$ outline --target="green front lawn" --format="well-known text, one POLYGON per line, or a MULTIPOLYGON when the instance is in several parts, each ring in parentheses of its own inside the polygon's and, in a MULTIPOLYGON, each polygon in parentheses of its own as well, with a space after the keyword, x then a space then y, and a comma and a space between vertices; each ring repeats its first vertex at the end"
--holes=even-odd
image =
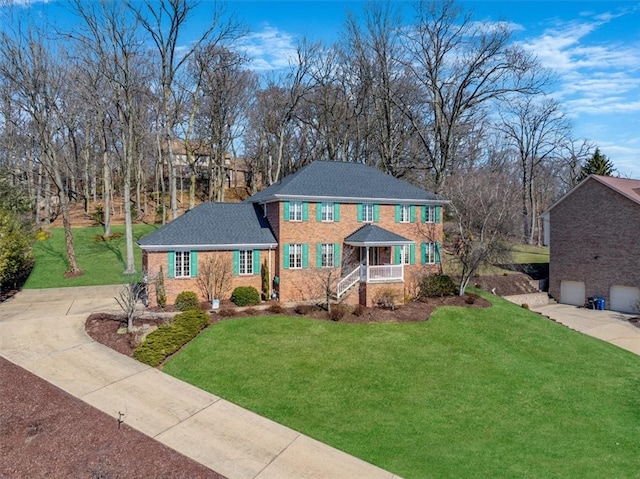
MULTIPOLYGON (((31 289, 119 284, 141 280, 141 249, 134 244, 134 249, 137 275, 126 275, 122 274, 126 267, 126 242, 123 225, 112 226, 112 233, 122 233, 121 237, 107 241, 95 241, 95 238, 103 234, 103 227, 73 228, 75 252, 78 265, 84 272, 82 276, 71 278, 65 278, 64 274, 68 269, 64 232, 63 228, 51 228, 52 236, 44 241, 37 241, 34 246, 35 266, 24 286, 25 289, 31 289)), ((137 224, 133 226, 134 242, 159 227, 154 225, 137 224)))
POLYGON ((439 308, 429 321, 410 324, 344 324, 282 316, 231 319, 211 326, 166 364, 163 371, 406 478, 441 477, 501 477, 572 478, 637 477, 640 448, 640 357, 595 339, 577 333, 498 298, 490 297, 495 306, 485 309, 439 308))

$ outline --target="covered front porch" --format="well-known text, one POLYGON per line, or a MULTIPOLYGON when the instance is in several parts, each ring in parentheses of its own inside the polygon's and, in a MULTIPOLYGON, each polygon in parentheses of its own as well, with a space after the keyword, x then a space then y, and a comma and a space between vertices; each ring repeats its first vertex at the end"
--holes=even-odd
POLYGON ((373 283, 404 283, 404 265, 410 262, 409 254, 415 249, 413 241, 374 225, 365 225, 345 239, 344 253, 346 257, 354 260, 344 262, 357 265, 338 283, 337 294, 338 299, 357 282, 366 284, 373 283))

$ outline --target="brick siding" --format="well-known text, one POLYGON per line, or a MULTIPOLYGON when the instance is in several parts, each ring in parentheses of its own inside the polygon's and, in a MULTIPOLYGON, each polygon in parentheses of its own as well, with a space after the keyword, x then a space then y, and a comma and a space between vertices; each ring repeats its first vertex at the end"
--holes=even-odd
POLYGON ((612 285, 620 285, 640 287, 640 206, 612 189, 590 178, 587 182, 574 191, 550 211, 550 248, 549 293, 555 300, 560 300, 560 284, 563 280, 585 282, 585 297, 600 296, 609 304, 609 290, 612 285))
MULTIPOLYGON (((308 203, 308 221, 283 221, 284 210, 282 201, 266 204, 266 217, 278 242, 278 248, 270 252, 261 250, 261 263, 270 256, 270 276, 279 276, 279 296, 281 301, 291 302, 322 298, 329 273, 336 279, 348 273, 354 266, 345 262, 344 251, 344 238, 350 235, 365 224, 357 221, 357 204, 340 204, 340 221, 328 222, 320 222, 316 220, 316 208, 320 207, 321 203, 308 203), (286 269, 282 267, 284 244, 300 243, 309 245, 309 269, 286 269), (317 243, 336 243, 340 245, 340 268, 328 269, 316 268, 316 247, 317 243)), ((420 265, 420 245, 424 242, 442 242, 442 223, 421 223, 420 207, 416 207, 416 223, 399 223, 395 221, 395 205, 379 205, 379 221, 373 224, 416 242, 415 265, 404 265, 405 281, 395 286, 402 298, 415 293, 416 278, 427 272, 437 272, 440 265, 420 265)), ((150 278, 154 278, 162 268, 164 273, 167 304, 172 304, 179 293, 186 290, 194 291, 204 299, 196 278, 168 278, 168 252, 144 252, 143 261, 150 278)), ((237 286, 253 286, 260 292, 262 285, 261 274, 248 276, 233 276, 233 283, 230 291, 237 286)), ((232 252, 209 252, 199 251, 198 256, 198 272, 206 258, 212 255, 222 255, 232 263, 232 252)), ((370 287, 366 295, 368 305, 378 288, 370 287)), ((155 288, 151 287, 151 304, 156 302, 155 288)), ((385 262, 393 263, 393 257, 389 249, 385 262)), ((352 295, 347 300, 350 304, 357 295, 352 295)), ((349 263, 355 263, 354 257, 349 263)))

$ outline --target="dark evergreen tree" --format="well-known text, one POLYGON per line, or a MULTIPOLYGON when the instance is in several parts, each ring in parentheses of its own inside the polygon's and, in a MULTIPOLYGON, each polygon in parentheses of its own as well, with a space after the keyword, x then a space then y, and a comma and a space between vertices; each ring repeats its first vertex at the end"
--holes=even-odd
POLYGON ((581 172, 579 178, 580 182, 592 174, 604 176, 612 176, 615 171, 612 161, 600 152, 599 148, 596 149, 592 157, 588 159, 581 169, 581 172))

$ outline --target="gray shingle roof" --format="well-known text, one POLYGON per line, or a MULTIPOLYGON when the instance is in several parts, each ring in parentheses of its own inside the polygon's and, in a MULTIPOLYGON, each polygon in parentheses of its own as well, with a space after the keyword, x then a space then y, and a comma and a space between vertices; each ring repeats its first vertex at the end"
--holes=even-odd
POLYGON ((204 203, 139 240, 138 244, 142 249, 153 250, 161 250, 181 248, 198 250, 231 249, 239 247, 262 249, 276 246, 277 242, 271 230, 258 205, 247 203, 204 203))
POLYGON ((346 244, 357 246, 394 245, 407 244, 414 243, 412 241, 392 232, 384 229, 376 225, 368 224, 363 226, 350 235, 344 240, 346 244))
POLYGON ((444 198, 426 190, 416 187, 405 181, 398 179, 375 168, 358 163, 327 161, 315 161, 295 172, 249 198, 246 202, 266 202, 287 199, 329 199, 354 202, 367 200, 379 203, 396 203, 403 201, 414 204, 443 204, 447 202, 444 198))

